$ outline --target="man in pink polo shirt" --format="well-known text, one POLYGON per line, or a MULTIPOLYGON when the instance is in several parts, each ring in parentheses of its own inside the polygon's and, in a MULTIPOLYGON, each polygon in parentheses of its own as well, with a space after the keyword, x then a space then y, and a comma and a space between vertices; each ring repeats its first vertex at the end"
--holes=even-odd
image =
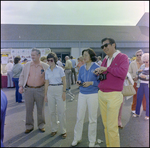
POLYGON ((129 65, 129 63, 128 56, 122 53, 119 52, 121 51, 116 50, 116 44, 114 39, 110 38, 105 38, 101 40, 102 45, 101 48, 102 48, 106 55, 106 56, 103 61, 100 68, 97 68, 94 73, 100 75, 98 74, 103 74, 100 76, 101 80, 98 86, 99 87, 99 91, 98 93, 100 108, 102 119, 103 124, 104 126, 105 138, 107 147, 120 147, 120 139, 118 129, 118 116, 120 107, 123 100, 122 89, 123 91, 123 84, 128 71, 129 65))

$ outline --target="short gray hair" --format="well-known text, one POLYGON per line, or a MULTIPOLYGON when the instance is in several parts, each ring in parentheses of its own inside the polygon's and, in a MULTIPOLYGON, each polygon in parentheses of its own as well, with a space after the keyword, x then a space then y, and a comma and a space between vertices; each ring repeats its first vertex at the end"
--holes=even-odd
POLYGON ((35 48, 34 49, 33 47, 32 52, 34 51, 38 52, 36 53, 41 55, 41 51, 39 49, 35 48))
POLYGON ((149 53, 144 53, 141 58, 142 61, 149 61, 149 53))
POLYGON ((138 49, 140 50, 136 51, 135 55, 140 52, 143 54, 143 53, 142 49, 138 49))

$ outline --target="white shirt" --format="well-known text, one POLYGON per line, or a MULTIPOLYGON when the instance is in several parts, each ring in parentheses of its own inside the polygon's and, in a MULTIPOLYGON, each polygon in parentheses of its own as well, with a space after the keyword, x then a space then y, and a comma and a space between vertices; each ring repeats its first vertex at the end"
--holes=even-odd
POLYGON ((5 68, 5 69, 7 72, 11 72, 13 67, 13 64, 12 63, 8 63, 5 68))
POLYGON ((45 80, 49 80, 49 84, 58 84, 62 83, 62 79, 61 78, 65 76, 64 69, 61 67, 56 65, 56 66, 53 70, 53 72, 50 68, 50 67, 46 70, 45 75, 45 80))
POLYGON ((98 63, 101 67, 102 62, 100 59, 98 62, 98 63))
POLYGON ((62 67, 63 66, 62 62, 58 60, 57 62, 58 66, 62 67))
POLYGON ((109 67, 111 65, 112 61, 120 52, 121 51, 116 50, 116 51, 113 55, 111 59, 109 59, 108 55, 107 57, 107 67, 109 67))

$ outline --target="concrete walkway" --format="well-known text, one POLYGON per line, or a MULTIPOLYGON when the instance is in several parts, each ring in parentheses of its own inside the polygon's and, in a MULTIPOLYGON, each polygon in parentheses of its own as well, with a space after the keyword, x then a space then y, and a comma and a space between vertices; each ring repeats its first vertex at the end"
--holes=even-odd
MULTIPOLYGON (((25 104, 20 102, 20 104, 15 102, 15 88, 4 88, 2 89, 6 95, 8 99, 8 103, 6 115, 4 137, 4 146, 7 147, 70 147, 73 140, 74 133, 74 129, 76 121, 77 103, 79 90, 76 85, 72 85, 72 91, 75 95, 75 99, 73 101, 69 100, 72 99, 67 95, 66 104, 67 132, 67 139, 61 139, 60 133, 58 128, 58 133, 54 137, 50 137, 51 130, 49 112, 48 107, 46 102, 45 107, 45 114, 46 124, 45 126, 46 132, 42 133, 38 130, 37 123, 37 116, 36 105, 34 111, 34 116, 35 124, 34 129, 31 133, 27 134, 24 133, 25 129, 25 104)), ((141 111, 141 116, 138 118, 133 118, 131 112, 131 108, 132 98, 124 101, 122 117, 122 121, 124 128, 119 130, 120 136, 120 141, 121 147, 149 147, 149 121, 144 120, 145 115, 145 111, 141 111)), ((105 140, 104 129, 101 118, 100 112, 98 109, 98 113, 97 136, 97 142, 95 147, 106 147, 105 140)), ((89 143, 88 138, 88 112, 86 112, 83 131, 82 142, 76 147, 88 147, 89 143)))

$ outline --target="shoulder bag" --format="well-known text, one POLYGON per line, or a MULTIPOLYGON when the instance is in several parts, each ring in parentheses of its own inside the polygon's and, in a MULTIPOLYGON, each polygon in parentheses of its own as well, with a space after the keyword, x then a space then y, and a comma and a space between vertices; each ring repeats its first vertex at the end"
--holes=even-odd
POLYGON ((128 82, 128 85, 123 85, 123 89, 122 92, 123 96, 131 96, 136 94, 136 92, 133 86, 129 80, 128 81, 128 78, 124 80, 128 82))

